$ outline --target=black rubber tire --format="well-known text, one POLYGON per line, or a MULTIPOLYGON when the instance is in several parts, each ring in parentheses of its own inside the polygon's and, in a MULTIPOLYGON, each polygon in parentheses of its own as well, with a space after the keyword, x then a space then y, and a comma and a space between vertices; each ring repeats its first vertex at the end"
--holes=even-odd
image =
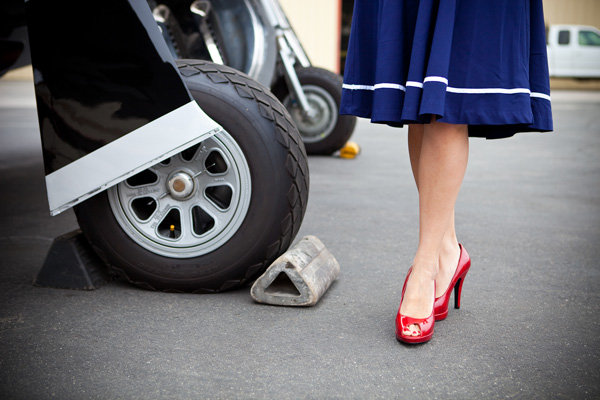
POLYGON ((287 110, 266 88, 240 72, 229 67, 198 60, 182 60, 177 63, 186 85, 203 110, 224 127, 242 149, 250 170, 252 190, 248 212, 239 229, 226 243, 214 251, 195 258, 171 258, 158 255, 141 247, 123 231, 113 214, 105 191, 74 208, 80 227, 93 247, 114 272, 132 283, 145 288, 172 291, 215 292, 235 288, 253 280, 261 274, 271 262, 288 248, 300 227, 307 206, 309 183, 308 163, 302 140, 287 110))
MULTIPOLYGON (((320 141, 311 143, 305 142, 306 153, 313 155, 328 155, 332 154, 343 147, 347 143, 354 131, 357 120, 355 116, 345 115, 340 115, 336 111, 337 120, 336 124, 330 134, 320 141)), ((341 102, 342 88, 343 80, 341 76, 325 69, 314 67, 309 67, 305 68, 296 68, 296 72, 301 85, 312 85, 317 86, 325 90, 332 96, 336 103, 338 111, 341 102)), ((289 94, 289 89, 285 81, 282 77, 273 85, 272 91, 282 103, 289 94)))

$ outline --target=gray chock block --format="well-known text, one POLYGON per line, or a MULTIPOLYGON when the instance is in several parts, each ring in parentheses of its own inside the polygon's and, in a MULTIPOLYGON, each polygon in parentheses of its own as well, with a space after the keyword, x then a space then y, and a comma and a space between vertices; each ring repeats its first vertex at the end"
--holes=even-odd
POLYGON ((340 271, 339 263, 316 236, 305 236, 294 246, 274 261, 267 269, 254 283, 251 289, 251 296, 257 302, 275 305, 292 306, 314 306, 338 276, 340 271))

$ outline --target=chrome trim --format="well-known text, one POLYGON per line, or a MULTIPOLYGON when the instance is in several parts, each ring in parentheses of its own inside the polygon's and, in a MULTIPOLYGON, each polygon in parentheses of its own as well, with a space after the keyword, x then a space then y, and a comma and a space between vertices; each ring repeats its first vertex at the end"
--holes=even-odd
POLYGON ((263 68, 265 56, 265 32, 252 6, 249 2, 249 0, 244 0, 244 3, 248 10, 252 23, 253 27, 252 29, 254 34, 252 59, 248 74, 250 76, 255 79, 258 79, 259 75, 263 68))
POLYGON ((277 30, 277 36, 283 35, 285 39, 300 65, 305 68, 311 66, 310 60, 307 55, 281 6, 277 0, 259 0, 264 9, 270 24, 277 30))
POLYGON ((315 110, 310 106, 297 75, 294 66, 294 62, 295 58, 293 53, 283 36, 279 34, 278 38, 278 42, 280 53, 280 57, 286 73, 286 78, 289 84, 290 88, 302 111, 302 114, 309 117, 313 117, 315 114, 315 110))

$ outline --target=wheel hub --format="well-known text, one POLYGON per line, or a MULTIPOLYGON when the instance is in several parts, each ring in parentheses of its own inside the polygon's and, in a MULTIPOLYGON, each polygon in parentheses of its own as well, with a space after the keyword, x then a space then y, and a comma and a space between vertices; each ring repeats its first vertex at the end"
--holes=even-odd
POLYGON ((311 143, 323 140, 333 131, 337 122, 337 104, 334 98, 324 89, 320 87, 312 85, 302 85, 307 100, 311 108, 311 114, 305 115, 299 105, 295 104, 291 95, 289 95, 284 99, 283 104, 289 111, 301 134, 302 138, 305 143, 311 143))
POLYGON ((311 93, 307 93, 307 99, 311 107, 311 113, 307 115, 303 115, 301 110, 299 107, 294 110, 295 121, 300 129, 305 135, 314 137, 322 134, 326 129, 330 121, 331 113, 325 100, 311 93))
POLYGON ((179 171, 172 176, 168 181, 168 189, 171 196, 175 199, 184 199, 190 196, 193 192, 195 187, 193 179, 187 172, 179 171))
POLYGON ((204 255, 220 247, 232 237, 243 222, 249 206, 252 186, 249 168, 244 154, 231 135, 224 130, 201 143, 152 166, 148 169, 114 186, 108 190, 110 204, 117 221, 129 236, 138 244, 154 253, 173 258, 189 258, 204 255))

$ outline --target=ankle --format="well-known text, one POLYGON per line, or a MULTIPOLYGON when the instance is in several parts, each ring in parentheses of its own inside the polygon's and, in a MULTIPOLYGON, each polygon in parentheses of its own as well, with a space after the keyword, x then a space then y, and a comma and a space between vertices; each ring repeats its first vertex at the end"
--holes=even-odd
POLYGON ((453 274, 457 266, 460 255, 460 248, 457 241, 454 244, 450 243, 445 243, 442 247, 439 258, 440 272, 441 277, 444 281, 444 277, 448 277, 453 274))
POLYGON ((420 259, 415 257, 413 264, 413 273, 416 273, 423 277, 428 278, 434 280, 438 274, 439 268, 439 261, 435 259, 420 259))
POLYGON ((449 256, 453 256, 459 252, 460 250, 459 244, 457 239, 456 236, 452 236, 447 238, 445 237, 442 243, 442 245, 440 249, 440 258, 446 257, 449 256))

